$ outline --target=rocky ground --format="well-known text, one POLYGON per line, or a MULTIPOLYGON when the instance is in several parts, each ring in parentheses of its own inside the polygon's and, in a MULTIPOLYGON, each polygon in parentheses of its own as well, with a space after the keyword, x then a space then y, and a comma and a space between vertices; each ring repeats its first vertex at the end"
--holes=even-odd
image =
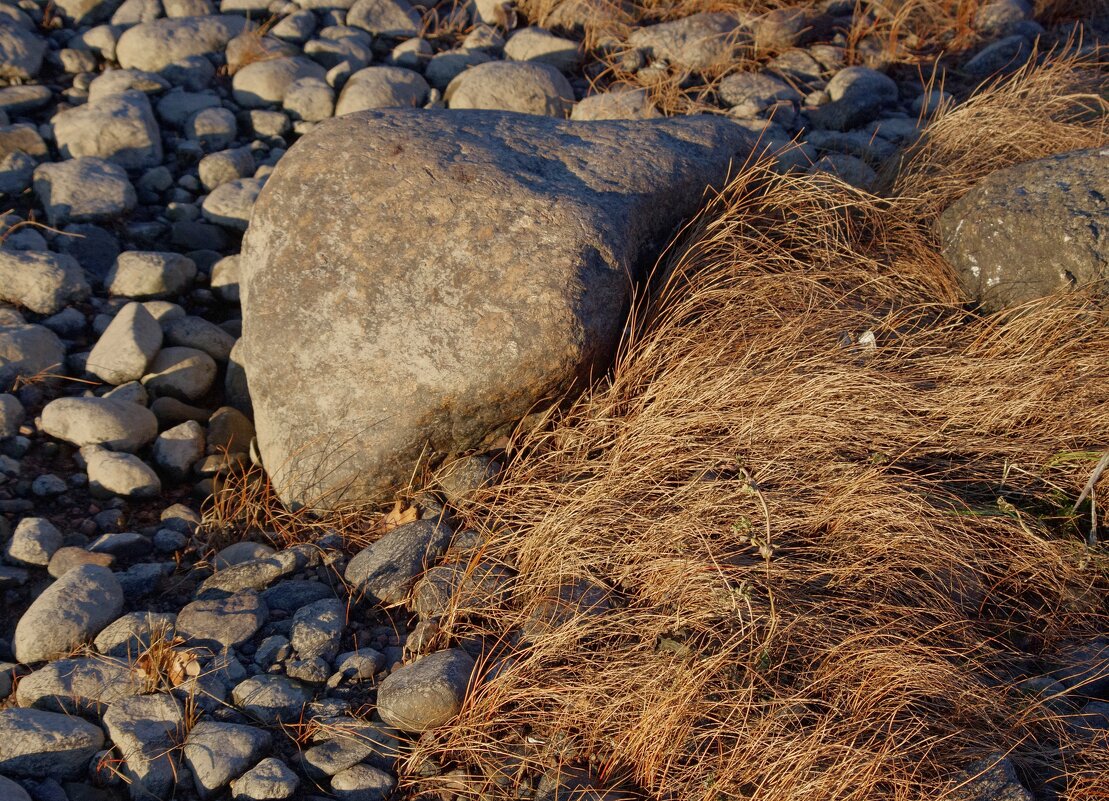
MULTIPOLYGON (((871 40, 855 41, 848 32, 890 13, 879 4, 830 1, 804 13, 706 13, 632 27, 582 47, 598 8, 572 3, 534 20, 505 3, 412 8, 403 0, 225 0, 218 9, 208 0, 0 1, 0 185, 6 210, 0 234, 0 588, 0 799, 50 801, 132 798, 273 799, 325 797, 367 801, 392 797, 406 744, 456 715, 485 644, 470 641, 439 649, 435 622, 461 578, 456 567, 424 568, 448 552, 465 554, 477 544, 442 505, 489 477, 489 459, 464 460, 444 487, 376 531, 381 536, 360 550, 344 532, 322 532, 309 544, 289 544, 265 531, 233 532, 251 539, 231 542, 208 498, 224 479, 258 461, 252 404, 242 367, 239 250, 255 201, 288 148, 330 117, 393 107, 505 110, 582 121, 654 118, 676 110, 714 114, 741 133, 746 147, 778 150, 781 168, 831 172, 867 190, 940 103, 959 101, 973 85, 1071 37, 1075 20, 1037 22, 1025 0, 994 0, 977 10, 973 49, 945 54, 943 92, 871 40)), ((1081 47, 1093 53, 1107 30, 1093 19, 1081 47)), ((635 156, 648 161, 667 153, 647 141, 635 156)), ((494 571, 480 581, 491 592, 506 578, 494 571)), ((540 781, 535 796, 554 797, 553 783, 540 781)), ((1012 789, 1016 777, 1003 771, 991 779, 1012 789)), ((408 765, 416 774, 444 770, 444 765, 408 765)), ((664 216, 654 226, 664 235, 675 221, 664 216)))

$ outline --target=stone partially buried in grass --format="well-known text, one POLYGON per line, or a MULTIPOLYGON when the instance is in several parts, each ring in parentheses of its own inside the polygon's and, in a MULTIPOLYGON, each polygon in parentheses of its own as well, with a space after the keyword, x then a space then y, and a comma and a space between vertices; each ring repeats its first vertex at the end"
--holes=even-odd
POLYGON ((320 505, 381 498, 408 481, 421 454, 464 452, 511 426, 536 406, 562 397, 607 367, 623 329, 632 285, 679 222, 699 208, 706 186, 722 184, 734 159, 741 163, 750 149, 751 134, 726 120, 713 118, 575 123, 505 112, 366 111, 323 122, 295 145, 279 164, 257 202, 240 261, 244 319, 243 353, 262 457, 284 501, 320 505))
POLYGON ((378 690, 378 713, 387 724, 405 732, 420 733, 447 723, 460 711, 474 667, 474 661, 466 652, 459 649, 449 649, 431 654, 392 672, 381 684, 378 690))

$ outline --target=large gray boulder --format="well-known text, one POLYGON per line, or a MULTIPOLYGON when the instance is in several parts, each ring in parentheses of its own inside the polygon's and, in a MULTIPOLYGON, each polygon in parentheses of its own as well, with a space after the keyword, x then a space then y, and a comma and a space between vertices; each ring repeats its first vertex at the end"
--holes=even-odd
POLYGON ((75 779, 84 775, 92 758, 104 743, 104 734, 99 727, 76 717, 34 709, 8 709, 0 710, 0 773, 19 777, 75 779))
POLYGON ((142 23, 125 31, 120 38, 117 47, 117 59, 122 67, 158 72, 169 66, 194 56, 202 56, 221 52, 231 40, 253 26, 245 17, 234 15, 211 15, 206 16, 167 18, 142 23))
POLYGON ((943 243, 943 253, 955 269, 965 292, 991 311, 1084 285, 1100 284, 1109 279, 1109 200, 1106 196, 1109 185, 1109 148, 1094 148, 1022 163, 993 173, 945 211, 937 220, 936 229, 943 243))
POLYGON ((679 223, 699 208, 706 186, 723 182, 733 161, 741 162, 750 148, 749 133, 720 118, 576 123, 498 111, 365 111, 323 123, 299 141, 281 161, 255 205, 241 258, 245 363, 262 456, 285 502, 322 506, 380 499, 408 480, 421 457, 464 451, 512 425, 537 405, 559 399, 607 367, 622 332, 632 286, 679 223))

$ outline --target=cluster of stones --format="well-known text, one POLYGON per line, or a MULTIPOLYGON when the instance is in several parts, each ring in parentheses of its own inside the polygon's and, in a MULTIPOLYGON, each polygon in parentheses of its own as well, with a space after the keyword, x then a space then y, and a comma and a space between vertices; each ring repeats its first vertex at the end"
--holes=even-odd
MULTIPOLYGON (((618 53, 627 86, 594 93, 578 39, 588 3, 565 3, 544 28, 527 24, 503 1, 446 4, 426 15, 399 0, 189 0, 0 0, 0 195, 10 212, 0 222, 0 589, 5 617, 0 632, 0 798, 92 801, 125 798, 275 799, 329 797, 365 801, 389 797, 407 743, 454 717, 490 656, 481 642, 440 643, 436 621, 460 588, 495 598, 511 583, 511 571, 490 564, 463 571, 477 543, 429 499, 420 520, 395 529, 353 556, 337 536, 281 550, 256 542, 235 543, 204 562, 195 547, 200 505, 224 475, 259 462, 260 403, 272 425, 274 400, 261 380, 248 392, 240 277, 297 333, 294 307, 316 301, 268 281, 257 227, 251 265, 240 265, 239 247, 272 172, 301 136, 336 164, 369 120, 378 152, 363 160, 383 197, 390 162, 409 170, 410 206, 443 190, 445 177, 480 205, 490 175, 508 187, 504 164, 518 170, 518 194, 570 210, 579 238, 571 252, 606 252, 605 269, 639 264, 753 141, 779 151, 782 167, 831 171, 863 187, 875 182, 875 167, 916 136, 919 122, 947 98, 913 78, 887 74, 876 53, 869 66, 847 66, 842 35, 856 3, 825 2, 820 13, 706 14, 642 27, 604 46, 618 53), (656 119, 648 88, 675 71, 710 75, 750 51, 774 54, 762 72, 732 72, 706 96, 720 114, 687 124, 605 128, 603 121, 656 119), (451 162, 446 176, 380 145, 391 132, 400 143, 423 135, 431 153, 451 151, 450 136, 466 136, 470 162, 451 162), (375 112, 395 108, 514 111, 544 120, 467 116, 457 125, 435 110, 423 121, 375 112), (589 150, 611 155, 605 166, 589 166, 589 150)), ((993 0, 975 22, 988 44, 960 61, 962 74, 976 80, 1024 62, 1036 37, 1065 36, 1038 26, 1025 0, 993 0)), ((410 396, 425 364, 402 353, 405 343, 435 341, 426 314, 439 288, 430 278, 386 357, 412 369, 411 383, 382 381, 390 405, 410 396)), ((1109 689, 1109 643, 1095 641, 1053 680, 1103 699, 1109 689)), ((314 353, 314 372, 276 377, 273 389, 311 398, 316 387, 376 370, 353 362, 366 350, 357 341, 331 375, 314 353)), ((325 230, 331 207, 310 195, 295 203, 270 200, 266 226, 325 230)), ((590 322, 591 357, 612 351, 626 293, 607 285, 604 323, 590 322)), ((961 218, 948 220, 954 258, 978 259, 996 245, 973 241, 961 218)), ((551 223, 539 213, 510 219, 518 198, 510 193, 500 221, 524 240, 551 223)), ((488 479, 487 461, 463 461, 447 500, 488 479)), ((482 297, 515 286, 535 304, 534 279, 491 272, 482 297)), ((1106 703, 1095 699, 1073 711, 1083 726, 1105 727, 1106 703)), ((354 288, 360 261, 336 259, 333 285, 354 288)), ((493 339, 509 336, 512 322, 483 310, 480 323, 493 339)), ((1084 154, 1080 174, 1093 187, 1105 173, 1100 154, 1084 154)), ((1100 239, 1067 266, 1074 276, 1104 256, 1100 239)), ((359 172, 330 188, 344 202, 371 178, 359 172)), ((476 251, 493 263, 529 250, 478 243, 476 251)), ((543 307, 575 307, 560 286, 543 288, 543 307)), ((544 233, 544 257, 570 251, 544 233)), ((540 342, 565 368, 564 343, 540 342)), ((290 335, 258 325, 255 342, 290 335)), ((254 371, 267 367, 261 347, 253 347, 254 371)), ((973 209, 964 212, 993 220, 995 206, 973 209)), ((1037 211, 1007 222, 1009 236, 1037 211)), ((1096 223, 1106 212, 1080 197, 1096 223)), ((302 169, 328 174, 306 154, 302 169)), ((457 254, 455 241, 427 245, 457 254)))

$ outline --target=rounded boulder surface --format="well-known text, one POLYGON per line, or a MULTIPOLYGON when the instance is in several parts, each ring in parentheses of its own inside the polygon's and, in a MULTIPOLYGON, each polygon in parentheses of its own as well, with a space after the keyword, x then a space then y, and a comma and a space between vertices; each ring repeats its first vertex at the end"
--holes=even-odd
POLYGON ((474 661, 466 652, 459 649, 449 649, 431 654, 392 672, 381 684, 378 690, 378 712, 384 722, 403 732, 419 733, 441 726, 456 716, 461 709, 474 667, 474 661))
POLYGON ((476 109, 499 110, 563 118, 567 116, 574 102, 573 90, 566 78, 554 67, 544 63, 501 61, 491 61, 465 70, 451 81, 443 95, 450 109, 476 109))
POLYGON ((152 441, 157 436, 158 426, 157 419, 150 410, 138 404, 125 401, 94 397, 71 397, 57 399, 47 404, 42 413, 42 428, 45 433, 78 446, 99 445, 118 451, 133 452, 152 441))
POLYGON ((0 389, 6 389, 20 376, 28 377, 48 373, 61 373, 65 357, 65 347, 56 334, 43 326, 35 325, 17 324, 15 325, 0 325, 0 389))
POLYGON ((14 639, 14 651, 18 660, 26 664, 65 656, 74 648, 91 640, 105 627, 121 614, 124 602, 123 590, 112 571, 98 565, 84 565, 69 571, 48 587, 31 605, 17 623, 14 639))
MULTIPOLYGON (((752 135, 733 123, 716 118, 578 123, 489 111, 386 110, 361 112, 326 121, 298 141, 282 159, 259 196, 240 258, 243 319, 242 351, 261 455, 283 500, 295 504, 329 505, 347 501, 379 500, 408 480, 422 453, 465 453, 551 398, 562 397, 608 365, 622 331, 633 283, 682 220, 697 211, 707 185, 722 185, 734 159, 741 163, 751 149, 752 135)), ((516 69, 550 69, 535 64, 512 64, 516 69)))
POLYGON ((112 320, 89 354, 86 364, 87 371, 108 383, 116 386, 141 379, 161 347, 163 340, 163 332, 160 325, 141 303, 133 302, 124 306, 112 320))
POLYGON ((91 291, 84 272, 77 260, 68 255, 43 251, 20 251, 0 250, 0 299, 28 309, 39 314, 54 314, 70 303, 86 298, 91 291))
POLYGON ((1082 286, 1104 284, 1109 275, 1109 148, 1094 148, 1017 164, 989 175, 939 216, 936 225, 945 256, 955 269, 965 292, 989 310, 996 310, 1082 286))
POLYGON ((76 717, 35 709, 9 709, 0 710, 0 772, 12 776, 40 778, 75 779, 85 775, 89 762, 104 744, 104 734, 100 727, 76 717))
POLYGON ((421 106, 426 100, 430 88, 424 78, 414 71, 398 67, 366 67, 353 74, 344 86, 335 108, 335 115, 339 116, 369 109, 421 106))

